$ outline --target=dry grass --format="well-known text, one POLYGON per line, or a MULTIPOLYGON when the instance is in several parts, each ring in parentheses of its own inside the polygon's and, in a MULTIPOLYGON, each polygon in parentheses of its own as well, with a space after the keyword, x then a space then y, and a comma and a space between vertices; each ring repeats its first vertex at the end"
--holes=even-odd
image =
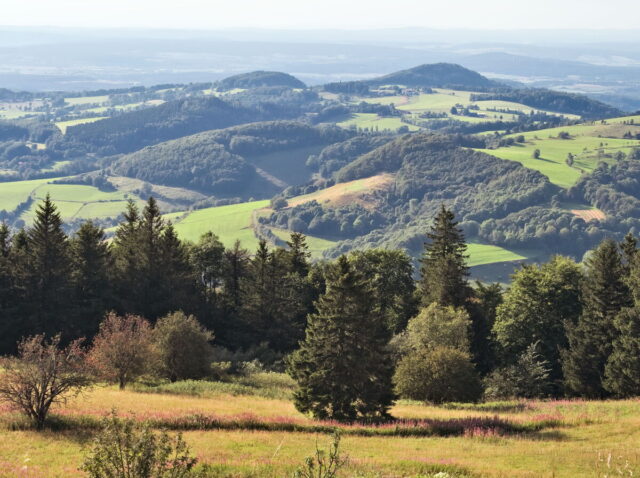
POLYGON ((395 177, 391 174, 385 173, 367 178, 337 184, 331 187, 309 194, 293 198, 289 200, 289 207, 293 207, 314 200, 323 205, 336 206, 341 206, 353 204, 359 204, 367 209, 371 209, 375 208, 375 202, 372 198, 372 194, 378 191, 389 189, 395 177))
POLYGON ((603 220, 607 217, 603 211, 593 208, 595 209, 572 209, 571 212, 576 216, 582 218, 585 222, 589 222, 595 220, 603 220))
MULTIPOLYGON (((448 437, 359 436, 348 434, 343 438, 343 449, 351 458, 351 465, 345 476, 410 477, 441 469, 471 470, 470 476, 505 477, 568 477, 637 476, 640 463, 640 402, 636 400, 595 402, 559 400, 553 401, 506 402, 475 405, 456 404, 438 407, 403 400, 392 409, 393 416, 401 419, 460 420, 482 417, 493 417, 517 425, 540 425, 541 431, 534 433, 501 434, 489 429, 468 429, 463 435, 448 437), (618 469, 628 474, 616 474, 618 469), (376 469, 380 474, 368 474, 376 469)), ((214 395, 202 398, 179 395, 140 393, 117 390, 111 387, 97 387, 56 412, 63 417, 101 416, 115 407, 123 414, 134 413, 139 416, 169 420, 196 413, 230 417, 236 419, 251 417, 255 422, 315 424, 296 411, 289 401, 250 396, 214 395)), ((238 429, 216 430, 190 430, 183 434, 201 462, 215 464, 216 476, 259 477, 286 477, 314 448, 317 440, 321 445, 328 441, 327 435, 319 433, 238 429)), ((82 459, 82 448, 93 431, 77 429, 39 433, 27 430, 10 431, 6 425, 17 418, 5 408, 0 410, 0 457, 0 477, 81 476, 75 469, 82 459)))

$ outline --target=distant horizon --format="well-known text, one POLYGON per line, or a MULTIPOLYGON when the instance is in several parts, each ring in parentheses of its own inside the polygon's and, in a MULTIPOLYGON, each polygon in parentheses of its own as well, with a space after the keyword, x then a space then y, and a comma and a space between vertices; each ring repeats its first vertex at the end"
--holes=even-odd
POLYGON ((50 1, 46 0, 30 0, 23 2, 13 2, 3 7, 3 24, 9 26, 104 28, 133 28, 207 30, 224 28, 299 29, 334 29, 350 31, 380 29, 431 28, 448 30, 465 29, 484 31, 555 30, 637 30, 637 19, 640 13, 640 5, 632 0, 611 0, 604 10, 600 1, 592 0, 541 0, 525 12, 500 0, 486 0, 479 2, 471 0, 437 3, 414 0, 396 0, 393 5, 380 2, 324 0, 322 4, 285 0, 274 0, 268 3, 251 0, 235 0, 232 4, 205 0, 184 0, 178 5, 170 0, 113 0, 109 2, 69 0, 50 1))

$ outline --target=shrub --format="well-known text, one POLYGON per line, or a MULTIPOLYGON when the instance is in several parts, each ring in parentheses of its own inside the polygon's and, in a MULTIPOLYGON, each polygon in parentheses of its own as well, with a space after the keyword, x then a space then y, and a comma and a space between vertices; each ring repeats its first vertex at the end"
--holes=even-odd
POLYGON ((471 402, 476 401, 480 398, 482 391, 481 382, 468 354, 451 347, 436 347, 435 349, 414 351, 409 353, 402 358, 398 364, 394 378, 397 393, 404 398, 440 403, 453 401, 460 402, 471 402))
POLYGON ((37 335, 23 340, 18 344, 18 356, 4 358, 0 363, 0 367, 3 371, 0 387, 0 400, 9 403, 29 417, 40 431, 43 427, 52 404, 64 402, 69 395, 76 395, 91 382, 84 366, 84 353, 81 347, 81 340, 75 341, 65 348, 60 347, 60 335, 56 336, 47 342, 44 335, 37 335))
POLYGON ((302 467, 298 468, 294 474, 294 478, 335 478, 338 474, 339 470, 347 464, 349 458, 340 456, 339 443, 340 445, 340 433, 338 431, 334 432, 332 441, 328 453, 318 448, 316 443, 316 451, 314 455, 306 458, 305 463, 302 467))
POLYGON ((91 478, 127 478, 131 477, 140 478, 183 478, 191 475, 191 471, 197 462, 196 458, 191 457, 188 447, 180 434, 173 439, 165 432, 155 435, 148 425, 137 424, 133 419, 121 420, 113 412, 110 417, 104 418, 102 430, 94 440, 93 445, 87 455, 81 469, 91 478))
POLYGON ((127 315, 122 317, 110 312, 100 326, 99 332, 94 338, 92 348, 89 353, 89 363, 98 375, 104 379, 111 381, 116 381, 121 389, 125 388, 127 383, 146 372, 152 359, 152 330, 149 322, 139 316, 127 315))
POLYGON ((158 321, 153 332, 155 346, 158 359, 158 370, 159 374, 173 382, 179 380, 203 378, 211 373, 212 348, 209 342, 213 340, 213 333, 205 329, 194 316, 188 316, 180 311, 168 315, 158 321))

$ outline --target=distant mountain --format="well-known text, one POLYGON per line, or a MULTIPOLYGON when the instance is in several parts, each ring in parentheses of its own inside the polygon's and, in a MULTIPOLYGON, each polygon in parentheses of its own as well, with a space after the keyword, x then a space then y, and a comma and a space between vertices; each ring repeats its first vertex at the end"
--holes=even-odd
POLYGON ((504 86, 499 83, 491 80, 474 71, 468 69, 456 64, 444 63, 438 63, 434 64, 427 64, 389 74, 387 75, 369 80, 366 83, 373 86, 392 84, 404 85, 410 87, 435 87, 444 88, 467 89, 475 90, 493 88, 504 86))
POLYGON ((291 75, 286 73, 270 71, 255 71, 236 75, 223 79, 216 83, 217 88, 224 90, 229 90, 237 88, 252 88, 276 86, 286 86, 292 88, 305 88, 306 86, 303 82, 291 75))

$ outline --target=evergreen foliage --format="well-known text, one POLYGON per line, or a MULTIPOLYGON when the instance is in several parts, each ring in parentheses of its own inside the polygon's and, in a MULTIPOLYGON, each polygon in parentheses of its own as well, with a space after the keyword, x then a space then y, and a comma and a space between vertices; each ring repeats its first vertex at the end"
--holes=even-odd
POLYGON ((367 283, 343 255, 329 271, 327 279, 327 291, 316 303, 317 312, 309 316, 305 340, 300 343, 300 348, 292 354, 289 363, 289 372, 299 385, 294 397, 296 408, 317 418, 350 421, 362 418, 382 418, 387 416, 394 397, 391 388, 392 364, 386 350, 387 329, 380 314, 376 312, 370 299, 372 291, 367 283))

